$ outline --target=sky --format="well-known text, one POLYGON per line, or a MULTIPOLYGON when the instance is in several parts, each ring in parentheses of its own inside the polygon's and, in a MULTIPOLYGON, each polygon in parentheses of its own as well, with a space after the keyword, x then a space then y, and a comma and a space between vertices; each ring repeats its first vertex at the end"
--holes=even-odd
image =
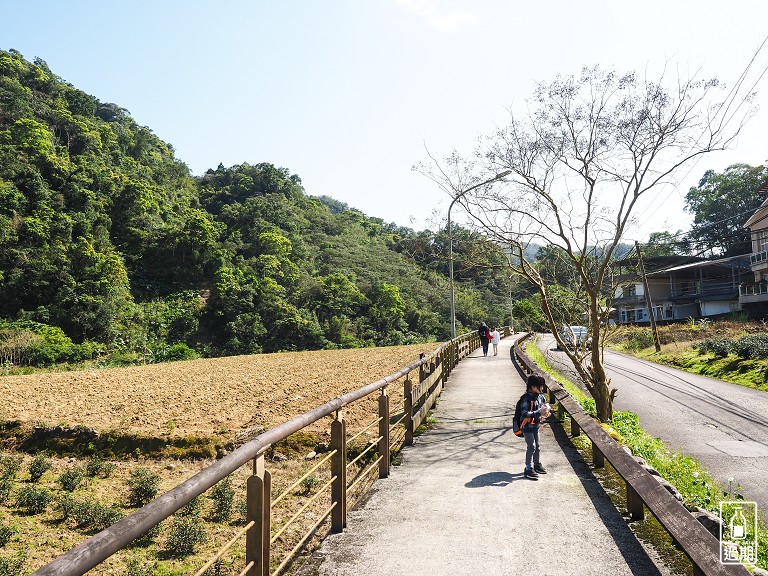
MULTIPOLYGON (((151 0, 3 0, 0 21, 0 49, 16 49, 29 60, 39 57, 62 79, 99 99, 125 107, 137 121, 173 147, 195 176, 219 165, 268 162, 300 176, 307 195, 333 197, 373 217, 420 230, 444 225, 450 197, 411 166, 428 159, 426 148, 439 159, 454 151, 471 154, 478 137, 506 124, 509 110, 524 104, 538 82, 553 80, 556 75, 578 74, 584 65, 645 73, 666 67, 686 76, 716 77, 731 86, 768 34, 768 1, 674 0, 614 1, 410 0, 280 0, 151 0)), ((768 75, 757 85, 759 111, 743 131, 734 149, 704 157, 640 209, 638 225, 627 231, 627 240, 645 240, 650 232, 686 230, 692 217, 683 211, 685 194, 708 169, 720 171, 737 161, 759 166, 767 161, 768 75)), ((758 57, 757 68, 768 67, 768 47, 758 57)), ((462 221, 462 214, 454 210, 454 221, 462 221)))

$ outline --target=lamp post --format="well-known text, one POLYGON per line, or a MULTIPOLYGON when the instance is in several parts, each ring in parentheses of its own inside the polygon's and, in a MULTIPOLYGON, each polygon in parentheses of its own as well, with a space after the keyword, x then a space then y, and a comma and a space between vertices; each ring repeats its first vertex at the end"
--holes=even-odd
POLYGON ((447 227, 449 239, 449 272, 450 294, 450 311, 451 333, 451 338, 455 338, 456 334, 455 317, 455 303, 454 282, 453 259, 453 252, 452 248, 453 242, 451 226, 451 211, 454 205, 459 199, 464 197, 468 192, 501 179, 510 174, 512 170, 508 170, 498 174, 494 177, 474 185, 458 193, 452 200, 449 206, 448 213, 448 223, 447 227))

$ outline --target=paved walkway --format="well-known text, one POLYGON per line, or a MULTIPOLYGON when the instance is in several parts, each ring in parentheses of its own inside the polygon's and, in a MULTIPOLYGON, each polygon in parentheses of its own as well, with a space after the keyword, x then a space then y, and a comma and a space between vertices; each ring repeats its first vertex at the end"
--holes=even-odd
POLYGON ((502 575, 518 573, 545 575, 665 575, 669 573, 638 542, 587 467, 559 428, 546 427, 542 434, 542 462, 550 472, 535 482, 523 477, 525 443, 510 432, 514 404, 524 390, 524 382, 510 358, 511 337, 499 344, 499 356, 484 357, 479 349, 459 363, 451 375, 435 412, 437 425, 403 451, 403 464, 393 468, 389 478, 377 481, 365 505, 348 513, 348 526, 344 533, 328 536, 305 573, 339 576, 364 574, 370 576, 416 573, 432 576, 455 575, 502 575))

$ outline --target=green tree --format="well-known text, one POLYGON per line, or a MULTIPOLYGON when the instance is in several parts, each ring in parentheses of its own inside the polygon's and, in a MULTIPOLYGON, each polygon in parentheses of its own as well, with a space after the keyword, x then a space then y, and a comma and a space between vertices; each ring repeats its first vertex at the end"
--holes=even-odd
POLYGON ((694 215, 693 225, 686 238, 696 252, 711 250, 712 254, 718 256, 732 256, 751 252, 750 231, 743 228, 743 224, 765 199, 765 194, 758 192, 759 188, 768 181, 768 166, 759 166, 755 167, 745 164, 733 164, 720 173, 708 169, 697 186, 690 189, 685 198, 686 210, 694 215))

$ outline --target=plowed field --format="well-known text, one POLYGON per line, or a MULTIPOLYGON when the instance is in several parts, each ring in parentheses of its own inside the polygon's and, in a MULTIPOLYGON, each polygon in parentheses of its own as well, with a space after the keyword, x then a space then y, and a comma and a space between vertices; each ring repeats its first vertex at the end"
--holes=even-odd
MULTIPOLYGON (((346 392, 351 391, 393 373, 417 360, 420 352, 433 352, 438 344, 328 351, 296 352, 208 359, 125 368, 0 377, 0 419, 32 424, 44 422, 48 425, 83 425, 101 432, 112 430, 140 435, 205 436, 214 434, 229 437, 270 428, 346 392)), ((351 425, 361 418, 369 418, 371 402, 351 406, 344 414, 351 425)), ((390 392, 393 397, 401 397, 402 389, 395 385, 390 392)))

